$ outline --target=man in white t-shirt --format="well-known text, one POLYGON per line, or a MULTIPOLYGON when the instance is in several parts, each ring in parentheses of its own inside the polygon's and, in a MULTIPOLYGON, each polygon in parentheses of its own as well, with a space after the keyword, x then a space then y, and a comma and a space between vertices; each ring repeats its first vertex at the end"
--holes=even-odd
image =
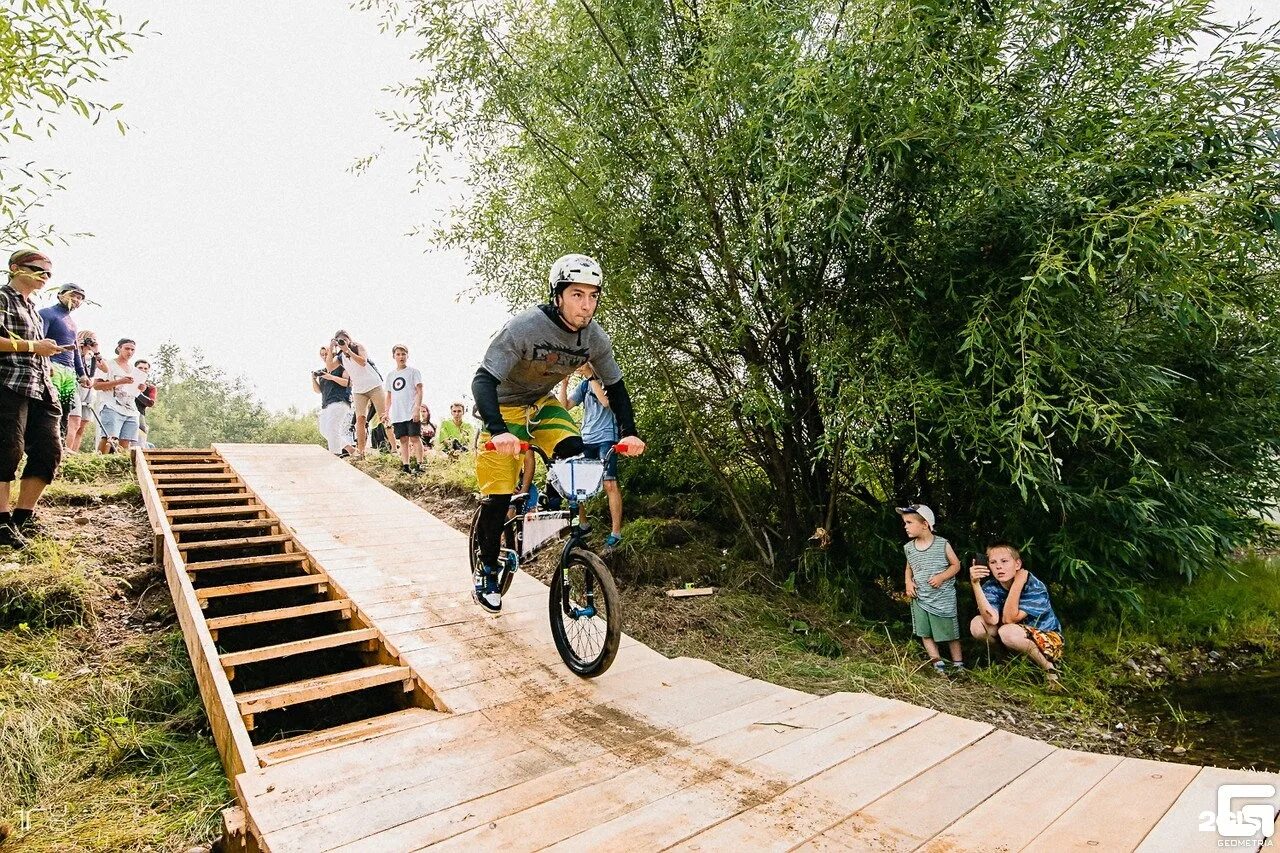
POLYGON ((94 379, 92 385, 94 389, 103 393, 103 401, 99 416, 103 432, 99 439, 98 453, 112 453, 116 444, 122 449, 128 449, 137 438, 139 413, 135 401, 137 396, 145 391, 145 378, 133 367, 131 360, 136 349, 136 343, 131 339, 121 338, 115 348, 116 358, 106 362, 106 374, 94 379))
POLYGON ((424 449, 421 434, 421 406, 423 389, 421 373, 415 368, 407 366, 408 348, 398 344, 391 349, 396 368, 387 376, 385 388, 390 397, 390 419, 395 437, 398 441, 403 473, 420 472, 424 454, 424 449), (412 470, 409 463, 411 455, 414 461, 412 470))
POLYGON ((367 348, 352 339, 346 331, 340 329, 335 334, 329 349, 328 369, 331 374, 341 365, 349 378, 355 418, 356 458, 363 457, 368 435, 368 408, 372 404, 378 416, 385 423, 387 419, 387 407, 386 396, 383 390, 383 380, 375 365, 369 358, 367 348))

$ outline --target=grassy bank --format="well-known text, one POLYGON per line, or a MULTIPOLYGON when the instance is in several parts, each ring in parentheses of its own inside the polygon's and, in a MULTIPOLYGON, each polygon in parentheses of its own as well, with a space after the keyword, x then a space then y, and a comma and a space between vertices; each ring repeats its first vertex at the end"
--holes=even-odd
MULTIPOLYGON (((920 644, 912 639, 905 605, 879 621, 841 612, 769 580, 762 566, 736 557, 733 539, 691 519, 644 517, 631 519, 624 528, 624 544, 610 559, 625 596, 625 631, 665 654, 702 657, 742 673, 811 692, 866 691, 989 722, 1064 746, 1176 759, 1182 746, 1162 740, 1154 721, 1133 716, 1128 699, 1173 679, 1210 670, 1249 665, 1250 658, 1274 653, 1280 646, 1280 566, 1257 556, 1232 561, 1229 572, 1207 575, 1190 584, 1142 588, 1143 612, 1109 613, 1057 590, 1066 627, 1065 695, 1046 694, 1040 672, 1024 659, 992 660, 974 643, 965 644, 971 673, 959 680, 942 679, 926 667, 920 644), (712 584, 721 588, 714 596, 673 600, 664 591, 687 583, 712 584)), ((470 460, 436 461, 419 477, 401 475, 397 462, 383 456, 360 463, 366 471, 464 531, 473 509, 474 480, 470 460)), ((974 612, 965 587, 960 588, 962 614, 974 612)), ((632 507, 653 503, 636 499, 632 507)))
POLYGON ((85 850, 180 850, 213 838, 220 809, 231 799, 207 726, 181 636, 174 624, 166 584, 150 559, 149 531, 125 457, 73 456, 39 511, 43 532, 24 552, 0 551, 0 835, 9 835, 4 851, 85 850))

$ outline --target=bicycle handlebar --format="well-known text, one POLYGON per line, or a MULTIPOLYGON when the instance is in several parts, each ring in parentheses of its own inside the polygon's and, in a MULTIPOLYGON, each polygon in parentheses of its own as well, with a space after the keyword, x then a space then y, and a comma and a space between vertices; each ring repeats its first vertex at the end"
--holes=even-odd
MULTIPOLYGON (((527 442, 522 441, 520 444, 520 450, 522 453, 527 452, 532 448, 545 462, 550 462, 546 454, 540 447, 534 446, 527 442)), ((484 449, 492 451, 497 449, 493 441, 489 441, 484 444, 484 449)), ((620 442, 612 445, 611 451, 615 452, 622 452, 623 446, 620 442)))

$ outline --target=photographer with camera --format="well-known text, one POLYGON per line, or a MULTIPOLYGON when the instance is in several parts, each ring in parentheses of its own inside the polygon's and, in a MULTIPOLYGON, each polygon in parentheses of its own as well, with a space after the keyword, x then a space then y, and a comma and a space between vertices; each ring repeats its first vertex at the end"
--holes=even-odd
POLYGON ((86 426, 94 417, 94 392, 92 382, 95 375, 106 372, 106 365, 99 353, 99 346, 96 336, 92 331, 82 330, 77 333, 77 343, 80 360, 85 372, 77 381, 79 387, 76 401, 69 416, 66 437, 66 450, 70 452, 78 452, 82 444, 86 426))
POLYGON ((335 334, 330 346, 326 365, 331 375, 337 367, 342 367, 350 381, 355 418, 355 458, 363 457, 368 437, 368 410, 371 405, 382 422, 387 421, 387 405, 382 376, 369 356, 365 346, 353 340, 347 331, 339 329, 335 334))
POLYGON ((136 397, 145 391, 145 378, 129 363, 136 350, 136 341, 123 337, 117 343, 115 351, 117 357, 106 364, 106 376, 93 381, 92 386, 95 390, 106 392, 105 400, 98 414, 103 431, 98 444, 98 452, 104 454, 112 452, 118 447, 127 450, 137 439, 139 414, 136 404, 136 397))
POLYGON ((355 451, 350 423, 352 415, 351 404, 350 380, 341 365, 329 370, 330 352, 329 347, 321 347, 319 356, 326 366, 311 373, 312 390, 321 395, 322 402, 318 420, 319 429, 327 441, 330 452, 342 458, 352 455, 355 451))

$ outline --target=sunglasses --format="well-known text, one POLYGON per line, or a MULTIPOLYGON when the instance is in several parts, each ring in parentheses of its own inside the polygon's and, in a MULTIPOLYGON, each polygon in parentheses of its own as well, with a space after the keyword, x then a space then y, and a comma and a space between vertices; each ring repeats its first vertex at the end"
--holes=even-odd
POLYGON ((20 269, 33 276, 45 280, 49 280, 52 276, 52 271, 38 267, 29 265, 19 265, 20 269))

